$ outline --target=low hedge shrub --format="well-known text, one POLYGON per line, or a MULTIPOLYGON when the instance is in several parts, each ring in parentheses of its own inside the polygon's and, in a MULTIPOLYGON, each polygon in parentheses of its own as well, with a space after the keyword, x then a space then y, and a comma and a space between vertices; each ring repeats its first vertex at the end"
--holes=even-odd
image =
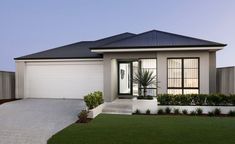
POLYGON ((96 107, 104 102, 102 94, 103 93, 99 91, 95 91, 95 92, 89 94, 85 96, 84 95, 84 100, 86 104, 89 109, 92 109, 96 107))
POLYGON ((175 95, 169 94, 161 94, 157 96, 157 99, 161 106, 162 105, 180 105, 182 106, 187 105, 191 105, 208 106, 235 106, 235 94, 228 95, 220 94, 184 94, 186 95, 179 94, 175 95))

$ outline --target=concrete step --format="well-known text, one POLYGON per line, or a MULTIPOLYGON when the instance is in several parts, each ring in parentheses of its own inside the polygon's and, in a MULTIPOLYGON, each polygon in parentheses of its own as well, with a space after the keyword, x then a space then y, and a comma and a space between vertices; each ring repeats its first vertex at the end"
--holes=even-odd
POLYGON ((126 101, 120 100, 115 100, 114 102, 106 103, 103 109, 102 113, 109 114, 122 114, 131 115, 132 113, 132 103, 130 100, 129 102, 125 100, 126 101))

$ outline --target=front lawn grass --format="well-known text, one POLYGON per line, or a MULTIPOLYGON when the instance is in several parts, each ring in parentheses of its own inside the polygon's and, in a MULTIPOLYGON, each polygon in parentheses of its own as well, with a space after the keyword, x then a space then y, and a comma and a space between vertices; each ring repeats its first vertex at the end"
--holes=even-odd
POLYGON ((55 135, 50 139, 48 140, 48 144, 146 144, 213 144, 235 144, 235 118, 227 117, 186 116, 156 116, 134 115, 127 116, 125 115, 106 115, 102 114, 89 123, 87 124, 73 124, 55 135))

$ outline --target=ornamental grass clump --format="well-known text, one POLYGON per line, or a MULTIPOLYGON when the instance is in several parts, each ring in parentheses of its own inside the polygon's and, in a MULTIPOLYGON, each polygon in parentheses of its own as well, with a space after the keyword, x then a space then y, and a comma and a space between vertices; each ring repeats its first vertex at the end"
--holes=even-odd
POLYGON ((170 114, 171 112, 171 108, 167 107, 166 106, 165 112, 166 114, 170 114))
POLYGON ((157 114, 161 115, 165 113, 164 112, 163 109, 159 109, 157 113, 157 114))
POLYGON ((201 108, 197 108, 196 111, 197 115, 202 115, 203 114, 203 110, 201 108))
POLYGON ((157 80, 155 79, 157 79, 156 75, 154 75, 152 71, 146 70, 140 70, 136 73, 135 74, 133 80, 134 83, 139 84, 142 88, 143 86, 143 96, 144 98, 147 97, 147 87, 151 85, 155 85, 157 84, 157 80))
POLYGON ((178 109, 174 109, 174 114, 180 114, 180 110, 178 109))
POLYGON ((189 114, 187 113, 189 112, 185 109, 181 111, 183 112, 182 113, 185 115, 189 114))

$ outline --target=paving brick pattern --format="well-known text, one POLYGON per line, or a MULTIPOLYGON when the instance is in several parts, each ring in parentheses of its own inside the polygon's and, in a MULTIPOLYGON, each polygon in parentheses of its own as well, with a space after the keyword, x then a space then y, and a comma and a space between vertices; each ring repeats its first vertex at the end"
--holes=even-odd
POLYGON ((24 99, 21 100, 10 102, 0 105, 0 144, 46 144, 48 139, 53 135, 59 131, 73 123, 77 120, 77 115, 81 110, 85 108, 85 103, 81 100, 75 100, 53 99, 24 99))

